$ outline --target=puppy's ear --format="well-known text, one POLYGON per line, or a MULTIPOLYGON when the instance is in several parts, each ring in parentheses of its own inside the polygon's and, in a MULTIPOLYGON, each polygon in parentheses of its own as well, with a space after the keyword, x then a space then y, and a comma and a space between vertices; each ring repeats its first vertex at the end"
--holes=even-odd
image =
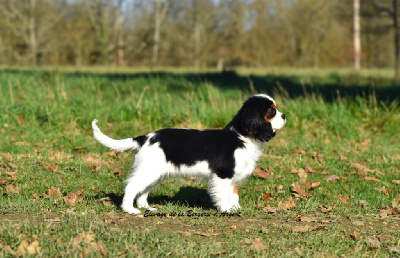
POLYGON ((263 114, 262 114, 251 108, 243 108, 241 115, 241 125, 242 129, 249 137, 254 138, 260 141, 265 142, 269 141, 275 136, 275 132, 273 132, 271 124, 265 120, 263 114))

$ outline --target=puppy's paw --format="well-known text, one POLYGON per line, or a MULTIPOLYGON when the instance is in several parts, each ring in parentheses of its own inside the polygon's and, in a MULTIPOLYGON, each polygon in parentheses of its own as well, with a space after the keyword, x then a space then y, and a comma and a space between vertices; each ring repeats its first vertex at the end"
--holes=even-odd
POLYGON ((133 207, 121 207, 123 211, 128 213, 131 214, 140 214, 141 212, 140 210, 133 207))

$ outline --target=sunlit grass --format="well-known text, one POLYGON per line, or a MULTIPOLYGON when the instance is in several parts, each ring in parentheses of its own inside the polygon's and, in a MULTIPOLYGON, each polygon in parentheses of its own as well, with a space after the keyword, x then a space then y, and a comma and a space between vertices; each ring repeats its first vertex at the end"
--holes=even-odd
MULTIPOLYGON (((391 214, 385 217, 380 214, 382 207, 392 207, 392 201, 399 196, 399 148, 400 108, 397 100, 382 99, 371 90, 362 95, 338 94, 333 99, 307 89, 303 95, 292 95, 288 86, 281 83, 265 89, 239 76, 245 84, 239 87, 226 75, 216 73, 212 80, 182 75, 162 74, 148 74, 116 76, 101 74, 77 74, 41 71, 31 72, 0 72, 0 133, 0 219, 4 222, 0 226, 0 256, 16 253, 23 240, 33 243, 36 239, 41 246, 40 255, 76 256, 83 254, 160 256, 258 255, 291 256, 340 255, 366 256, 377 255, 397 255, 388 248, 399 245, 399 218, 391 214), (289 118, 286 127, 267 145, 259 164, 272 174, 268 179, 251 177, 240 186, 241 217, 219 217, 210 202, 205 181, 194 179, 169 179, 159 184, 150 195, 150 204, 156 206, 161 214, 186 213, 190 211, 209 216, 195 218, 187 216, 168 218, 158 216, 143 218, 123 214, 118 207, 124 188, 123 181, 130 172, 134 153, 124 153, 115 155, 92 139, 90 123, 95 118, 100 120, 99 125, 106 134, 116 138, 126 138, 148 133, 164 127, 179 127, 203 129, 224 127, 240 107, 243 101, 255 91, 265 91, 277 100, 279 108, 289 118), (305 225, 298 219, 302 216, 316 216, 328 221, 321 229, 304 233, 294 232, 293 226, 305 225), (320 182, 319 187, 305 190, 313 196, 297 196, 292 190, 292 184, 301 180, 296 170, 308 170, 306 182, 320 182), (392 235, 380 242, 379 248, 371 247, 370 240, 378 235, 392 235), (251 246, 256 238, 261 238, 266 249, 257 251, 251 246), (68 202, 72 193, 78 193, 76 205, 72 207, 68 202), (49 191, 52 187, 60 190, 60 195, 51 195, 49 191), (356 231, 362 238, 354 240, 348 235, 356 231), (359 227, 352 222, 361 220, 366 225, 359 227), (329 181, 325 178, 338 175, 339 180, 329 181), (226 88, 220 85, 226 79, 226 88), (294 205, 284 208, 291 201, 294 205)), ((368 83, 365 77, 352 76, 353 88, 368 83)), ((337 73, 336 81, 346 82, 346 71, 337 73)), ((305 71, 286 71, 308 80, 305 71)), ((321 75, 319 82, 332 80, 321 75)), ((278 71, 279 77, 289 76, 278 71)), ((393 87, 383 83, 380 87, 393 87)), ((247 73, 260 73, 256 70, 247 73)), ((307 223, 314 226, 319 223, 307 223)))

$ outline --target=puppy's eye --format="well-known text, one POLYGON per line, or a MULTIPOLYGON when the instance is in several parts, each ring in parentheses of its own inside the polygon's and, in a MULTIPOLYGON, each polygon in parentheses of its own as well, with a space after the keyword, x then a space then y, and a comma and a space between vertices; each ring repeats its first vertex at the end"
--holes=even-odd
POLYGON ((276 114, 276 110, 274 108, 270 108, 270 110, 269 108, 267 112, 269 116, 274 116, 276 114))

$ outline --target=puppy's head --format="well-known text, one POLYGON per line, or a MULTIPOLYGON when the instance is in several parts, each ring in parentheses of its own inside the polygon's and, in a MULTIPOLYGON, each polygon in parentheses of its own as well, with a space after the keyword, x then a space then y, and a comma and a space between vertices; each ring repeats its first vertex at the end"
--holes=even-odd
POLYGON ((237 116, 233 119, 236 120, 236 126, 241 128, 234 128, 240 133, 245 136, 253 138, 263 142, 266 142, 272 139, 275 135, 277 130, 282 129, 286 123, 286 118, 284 114, 278 111, 277 106, 275 102, 272 98, 267 95, 263 94, 259 94, 252 97, 245 101, 237 116))

